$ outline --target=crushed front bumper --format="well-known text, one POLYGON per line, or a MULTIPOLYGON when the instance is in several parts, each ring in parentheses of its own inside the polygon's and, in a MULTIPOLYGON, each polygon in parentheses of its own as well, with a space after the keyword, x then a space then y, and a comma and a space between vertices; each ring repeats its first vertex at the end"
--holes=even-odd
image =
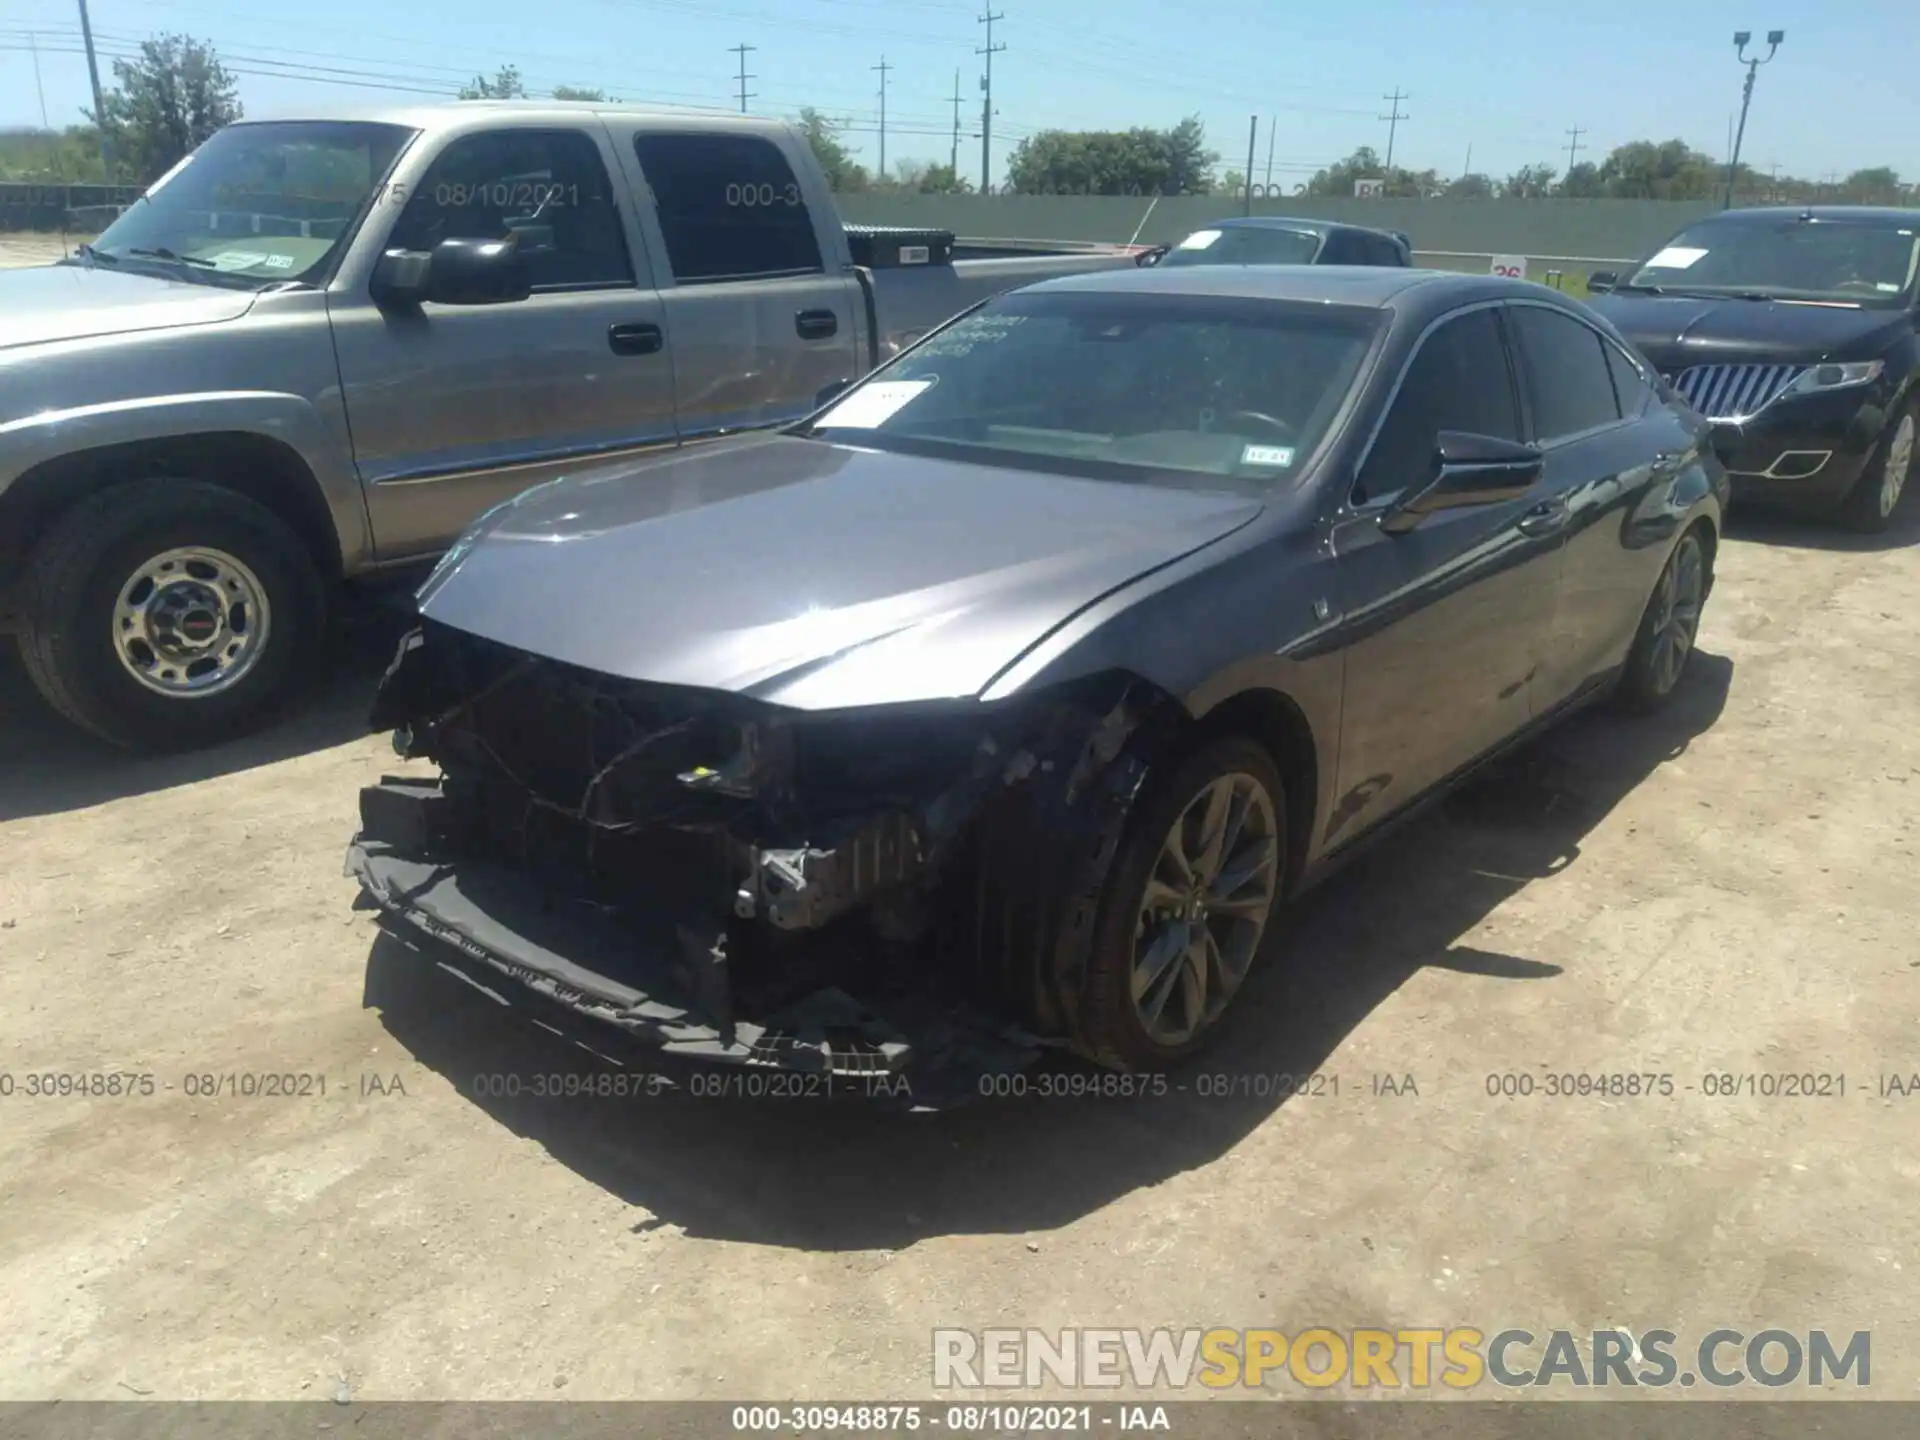
POLYGON ((724 955, 695 917, 556 899, 520 870, 456 852, 438 824, 444 803, 439 783, 389 777, 361 791, 361 827, 348 847, 345 870, 399 932, 426 940, 422 953, 502 1001, 560 1008, 624 1032, 636 1042, 691 1061, 851 1078, 900 1077, 915 1095, 947 1101, 978 1090, 980 1077, 1025 1069, 1042 1055, 1045 1043, 956 998, 924 989, 872 1004, 830 984, 758 1014, 741 1014, 724 955))

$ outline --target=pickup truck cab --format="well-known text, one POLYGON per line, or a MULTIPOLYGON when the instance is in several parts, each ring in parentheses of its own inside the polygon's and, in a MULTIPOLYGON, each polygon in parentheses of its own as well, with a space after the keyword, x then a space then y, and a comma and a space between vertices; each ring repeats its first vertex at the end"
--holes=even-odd
POLYGON ((1248 216, 1221 220, 1195 231, 1157 254, 1152 263, 1164 266, 1310 264, 1409 267, 1413 264, 1410 239, 1401 233, 1331 221, 1279 216, 1248 216))
POLYGON ((16 631, 29 675, 57 711, 109 741, 137 749, 199 744, 249 728, 311 669, 332 585, 432 560, 484 511, 529 488, 596 463, 795 419, 961 309, 1004 290, 1055 275, 1138 263, 1132 246, 972 246, 954 261, 951 235, 846 228, 805 138, 779 121, 589 104, 483 101, 236 124, 216 133, 76 255, 54 266, 0 272, 0 630, 16 631))

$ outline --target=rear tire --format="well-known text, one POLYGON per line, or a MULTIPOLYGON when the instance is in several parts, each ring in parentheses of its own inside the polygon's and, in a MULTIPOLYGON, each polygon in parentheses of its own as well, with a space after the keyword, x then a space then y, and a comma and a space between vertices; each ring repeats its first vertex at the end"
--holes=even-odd
POLYGON ((1697 527, 1683 534, 1660 575, 1633 642, 1617 694, 1624 709, 1647 714, 1666 705, 1678 689, 1692 658, 1701 616, 1710 582, 1705 544, 1697 527))
POLYGON ((1920 397, 1910 399, 1884 431, 1873 456, 1837 513, 1840 521, 1846 528, 1862 533, 1882 533, 1888 528, 1910 477, 1916 448, 1916 432, 1920 430, 1920 397))
POLYGON ((1120 1070, 1161 1069, 1209 1043, 1257 957, 1278 901, 1288 860, 1284 782, 1266 749, 1249 740, 1231 735, 1205 743, 1150 781, 1127 826, 1098 906, 1076 1046, 1096 1063, 1120 1070))
POLYGON ((84 499, 58 519, 36 545, 23 571, 21 652, 34 686, 61 715, 109 743, 132 750, 172 750, 209 744, 248 731, 310 674, 325 620, 325 589, 314 564, 299 538, 271 511, 228 489, 196 481, 162 478, 120 484, 84 499))

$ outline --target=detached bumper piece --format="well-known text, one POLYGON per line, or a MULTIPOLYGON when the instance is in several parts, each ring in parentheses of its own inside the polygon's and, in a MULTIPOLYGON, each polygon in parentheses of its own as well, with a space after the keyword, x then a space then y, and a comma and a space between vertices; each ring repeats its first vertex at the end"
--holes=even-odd
MULTIPOLYGON (((448 802, 439 783, 389 777, 361 791, 361 827, 348 848, 345 868, 392 924, 446 947, 444 967, 509 1004, 531 997, 619 1029, 642 1043, 690 1060, 845 1077, 900 1076, 916 1098, 947 1099, 977 1092, 979 1076, 1024 1069, 1039 1057, 1043 1043, 966 1006, 929 993, 910 993, 880 1010, 830 983, 751 1014, 728 968, 726 929, 696 911, 678 913, 656 895, 628 907, 560 897, 523 870, 466 851, 450 834, 448 802)), ((788 853, 770 868, 829 881, 802 893, 838 898, 831 857, 788 853)), ((742 911, 764 904, 777 914, 799 897, 790 893, 739 896, 742 911)), ((887 862, 885 841, 865 836, 856 857, 864 865, 887 862)))

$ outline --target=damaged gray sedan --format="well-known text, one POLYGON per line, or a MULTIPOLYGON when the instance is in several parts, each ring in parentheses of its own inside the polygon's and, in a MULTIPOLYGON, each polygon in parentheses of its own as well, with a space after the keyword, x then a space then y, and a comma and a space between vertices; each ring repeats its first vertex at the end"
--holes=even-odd
POLYGON ((1606 323, 1542 288, 1482 277, 1308 267, 1146 270, 1047 282, 977 306, 788 431, 727 440, 538 487, 481 519, 419 591, 420 619, 383 683, 371 722, 440 773, 368 787, 347 867, 396 928, 484 989, 533 997, 690 1057, 835 1075, 1022 1059, 1048 1041, 1117 1069, 1164 1067, 1211 1037, 1261 953, 1276 907, 1396 819, 1535 730, 1602 694, 1657 706, 1681 683, 1711 578, 1724 485, 1695 416, 1667 398, 1606 323))

